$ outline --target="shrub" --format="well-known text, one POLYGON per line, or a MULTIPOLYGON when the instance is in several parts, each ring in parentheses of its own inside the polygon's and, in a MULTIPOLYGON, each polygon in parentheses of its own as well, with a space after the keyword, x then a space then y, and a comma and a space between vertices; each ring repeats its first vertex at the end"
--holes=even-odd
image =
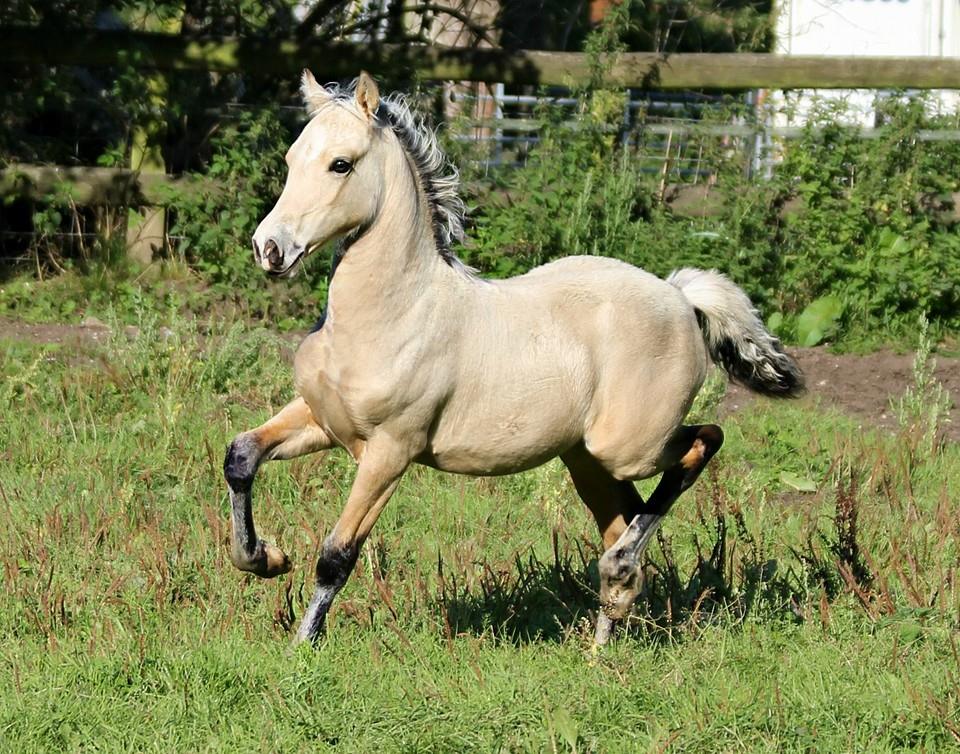
POLYGON ((923 312, 942 328, 960 324, 960 240, 951 195, 960 188, 957 175, 941 166, 960 163, 960 143, 919 139, 919 131, 943 125, 925 114, 924 100, 891 98, 882 107, 883 124, 869 141, 856 128, 842 125, 835 108, 819 108, 797 139, 782 145, 783 158, 770 179, 746 178, 739 153, 716 140, 701 146, 702 166, 725 201, 716 216, 694 219, 676 215, 662 199, 662 176, 644 170, 646 152, 642 132, 633 147, 611 134, 611 122, 596 114, 597 92, 584 97, 576 129, 562 126, 557 117, 547 117, 541 142, 522 168, 499 173, 475 199, 471 244, 463 252, 470 262, 492 275, 516 274, 557 257, 578 253, 616 256, 660 275, 685 265, 716 268, 731 275, 774 318, 770 321, 784 336, 810 345, 828 337, 889 336, 909 331, 923 312))
POLYGON ((300 277, 265 285, 262 272, 252 261, 250 241, 258 223, 267 213, 282 190, 286 174, 283 156, 292 138, 291 131, 284 123, 276 109, 241 111, 237 120, 219 132, 213 139, 213 154, 205 175, 219 184, 219 190, 200 193, 188 191, 171 193, 169 203, 174 215, 172 234, 177 252, 206 282, 214 300, 230 302, 247 315, 273 319, 283 327, 291 327, 317 316, 322 307, 329 267, 329 256, 321 252, 299 271, 300 277))

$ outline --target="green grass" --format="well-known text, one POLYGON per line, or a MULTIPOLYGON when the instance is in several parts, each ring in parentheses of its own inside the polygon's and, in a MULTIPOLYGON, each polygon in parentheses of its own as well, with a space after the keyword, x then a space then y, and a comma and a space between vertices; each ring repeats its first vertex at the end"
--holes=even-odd
MULTIPOLYGON (((260 423, 288 399, 291 381, 286 348, 267 333, 237 326, 201 336, 181 322, 166 336, 149 317, 137 338, 69 350, 18 343, 0 343, 0 461, 0 636, 0 750, 7 751, 654 751, 941 751, 960 748, 960 584, 960 448, 925 450, 922 432, 907 427, 895 437, 871 433, 810 403, 762 403, 723 421, 728 443, 701 480, 679 503, 648 554, 647 587, 629 627, 602 653, 590 651, 599 538, 558 463, 512 478, 477 480, 413 468, 384 513, 330 617, 328 633, 316 650, 290 647, 290 627, 304 608, 319 542, 335 522, 353 467, 337 452, 264 467, 255 489, 255 514, 262 534, 280 543, 295 562, 294 572, 269 583, 234 571, 227 556, 227 499, 221 475, 222 450, 235 433, 260 423), (814 482, 817 492, 801 494, 784 482, 814 482)), ((710 415, 709 399, 696 410, 710 415)))

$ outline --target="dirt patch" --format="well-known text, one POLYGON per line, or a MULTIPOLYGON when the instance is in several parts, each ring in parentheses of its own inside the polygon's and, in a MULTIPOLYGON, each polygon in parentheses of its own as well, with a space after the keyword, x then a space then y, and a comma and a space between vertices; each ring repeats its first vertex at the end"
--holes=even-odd
MULTIPOLYGON (((789 350, 805 373, 809 393, 802 400, 821 406, 834 408, 862 421, 864 425, 894 430, 898 419, 890 406, 913 382, 912 365, 913 355, 881 351, 869 354, 834 354, 821 347, 789 350)), ((79 325, 49 324, 31 324, 13 320, 0 320, 0 340, 9 339, 64 345, 87 345, 93 342, 102 342, 110 335, 109 327, 98 320, 90 319, 79 325)), ((936 376, 955 400, 946 434, 949 438, 960 442, 960 358, 937 357, 936 376)), ((722 413, 733 412, 755 400, 755 396, 740 386, 730 385, 722 405, 722 413)), ((283 337, 292 343, 299 342, 303 333, 288 333, 283 337)), ((126 335, 135 336, 135 328, 126 328, 126 335)))
MULTIPOLYGON (((891 400, 896 400, 913 384, 912 353, 898 354, 888 351, 880 351, 869 354, 835 354, 819 348, 789 349, 805 373, 808 393, 802 400, 826 407, 831 407, 861 420, 865 425, 893 430, 897 427, 897 416, 891 409, 891 400)), ((957 404, 960 399, 960 359, 937 356, 936 376, 955 401, 946 433, 949 438, 960 442, 960 409, 957 404)), ((734 411, 754 400, 755 396, 742 387, 731 385, 724 400, 722 410, 726 412, 734 411)))
POLYGON ((65 345, 95 342, 103 342, 109 336, 110 330, 107 325, 97 320, 86 320, 80 325, 54 324, 34 324, 13 320, 0 320, 0 340, 18 340, 41 344, 65 345))

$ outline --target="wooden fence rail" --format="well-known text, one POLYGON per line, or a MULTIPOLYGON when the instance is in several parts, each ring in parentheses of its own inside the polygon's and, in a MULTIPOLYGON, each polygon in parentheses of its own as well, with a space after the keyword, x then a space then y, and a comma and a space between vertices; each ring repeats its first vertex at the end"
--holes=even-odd
MULTIPOLYGON (((102 66, 124 64, 167 70, 199 70, 295 75, 308 66, 322 79, 353 78, 361 68, 376 74, 402 75, 427 80, 464 80, 541 85, 578 85, 590 81, 590 60, 582 53, 451 48, 411 45, 371 45, 254 38, 202 38, 145 32, 0 28, 0 63, 102 66)), ((913 57, 903 58, 797 56, 749 53, 694 54, 623 53, 616 59, 604 81, 610 85, 653 89, 866 88, 960 89, 960 58, 913 57)))
POLYGON ((220 189, 215 181, 201 178, 177 177, 155 172, 144 172, 122 168, 15 164, 0 168, 0 198, 18 198, 38 200, 48 200, 62 193, 77 205, 131 205, 136 206, 163 205, 170 201, 171 191, 208 193, 220 189))

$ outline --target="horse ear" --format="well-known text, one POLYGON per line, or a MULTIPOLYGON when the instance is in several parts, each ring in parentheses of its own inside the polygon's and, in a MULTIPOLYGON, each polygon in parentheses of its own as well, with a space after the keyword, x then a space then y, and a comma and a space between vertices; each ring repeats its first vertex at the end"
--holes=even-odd
POLYGON ((309 69, 304 69, 301 80, 301 93, 308 111, 313 112, 323 105, 330 101, 331 97, 330 93, 321 85, 316 80, 312 73, 309 69))
POLYGON ((379 106, 380 100, 379 90, 373 78, 365 71, 361 71, 356 88, 356 97, 357 103, 360 109, 370 121, 374 118, 379 106))

